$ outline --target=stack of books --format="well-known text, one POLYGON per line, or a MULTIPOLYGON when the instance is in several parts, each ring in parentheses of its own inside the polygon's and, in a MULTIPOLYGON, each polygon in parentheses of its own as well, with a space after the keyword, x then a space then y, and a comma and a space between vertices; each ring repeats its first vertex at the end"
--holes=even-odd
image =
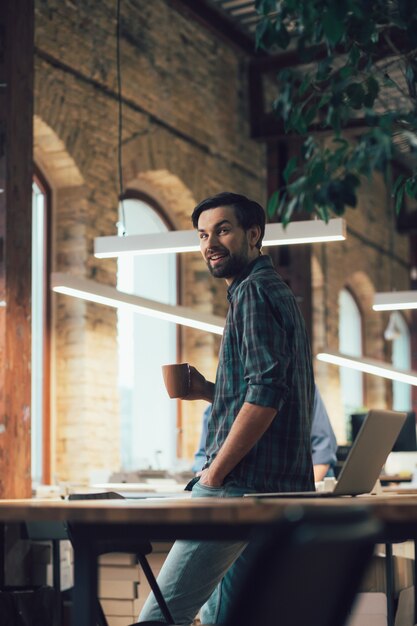
POLYGON ((99 578, 98 593, 102 607, 107 619, 109 626, 125 626, 137 620, 139 610, 139 594, 140 572, 135 555, 119 553, 114 553, 99 556, 99 578))
MULTIPOLYGON (((137 621, 138 616, 150 592, 150 588, 146 578, 137 562, 136 555, 121 553, 114 553, 99 556, 99 598, 109 626, 125 626, 137 621)), ((153 552, 147 556, 151 568, 156 578, 172 544, 163 543, 153 544, 153 552)))

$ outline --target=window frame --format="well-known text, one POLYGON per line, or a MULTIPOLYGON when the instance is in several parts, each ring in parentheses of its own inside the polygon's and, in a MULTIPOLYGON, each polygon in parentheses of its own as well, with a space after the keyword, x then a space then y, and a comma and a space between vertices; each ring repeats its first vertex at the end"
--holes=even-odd
MULTIPOLYGON (((344 285, 340 290, 338 296, 338 303, 340 299, 340 295, 344 290, 351 297, 358 310, 360 321, 361 356, 363 357, 366 353, 365 336, 366 338, 365 329, 365 323, 363 311, 359 300, 354 292, 349 285, 344 285)), ((362 403, 364 407, 367 406, 367 395, 366 374, 362 372, 358 372, 361 374, 362 382, 362 403)), ((340 334, 340 307, 338 313, 338 318, 339 332, 340 334)), ((340 350, 340 335, 338 339, 340 350)))
POLYGON ((51 189, 45 177, 35 163, 32 180, 39 188, 45 197, 45 205, 43 267, 44 286, 43 299, 44 310, 43 321, 43 365, 42 404, 43 408, 42 415, 42 474, 41 478, 42 484, 52 484, 52 460, 51 456, 52 444, 51 399, 51 348, 52 314, 51 282, 50 278, 52 262, 52 194, 51 189))
MULTIPOLYGON (((147 193, 137 189, 128 187, 123 194, 119 196, 119 201, 128 200, 139 200, 149 205, 157 214, 169 231, 177 230, 173 222, 159 202, 152 196, 147 193)), ((176 453, 178 458, 182 458, 183 444, 183 421, 182 402, 177 399, 177 419, 176 426, 177 430, 176 453)), ((182 305, 182 272, 181 255, 176 253, 176 301, 178 305, 182 305)), ((176 350, 177 362, 182 362, 183 358, 182 352, 183 338, 183 330, 181 325, 176 324, 176 350)))

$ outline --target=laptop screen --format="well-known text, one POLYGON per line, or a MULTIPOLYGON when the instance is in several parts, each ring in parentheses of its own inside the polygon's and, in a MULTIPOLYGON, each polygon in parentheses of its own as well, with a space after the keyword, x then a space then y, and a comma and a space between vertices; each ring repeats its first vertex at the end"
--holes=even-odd
POLYGON ((367 415, 356 437, 346 461, 339 475, 337 485, 333 493, 343 495, 356 495, 370 492, 379 476, 382 468, 405 422, 407 415, 406 413, 383 410, 371 410, 367 415))
MULTIPOLYGON (((409 411, 407 414, 406 420, 392 448, 392 452, 402 452, 417 451, 416 420, 415 412, 409 411)), ((352 442, 355 440, 362 425, 367 415, 366 413, 355 413, 350 416, 352 442)))

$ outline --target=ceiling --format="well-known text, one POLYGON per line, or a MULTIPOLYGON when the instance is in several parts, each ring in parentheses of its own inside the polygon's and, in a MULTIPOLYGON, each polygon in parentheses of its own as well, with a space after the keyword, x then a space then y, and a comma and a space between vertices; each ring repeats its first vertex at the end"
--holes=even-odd
POLYGON ((250 55, 255 55, 255 30, 259 17, 255 8, 255 0, 170 0, 178 9, 191 15, 198 20, 224 38, 230 43, 236 46, 250 55))
MULTIPOLYGON (((257 51, 255 47, 256 26, 260 18, 256 11, 255 0, 170 0, 180 11, 184 12, 198 21, 234 46, 245 52, 251 61, 249 72, 249 92, 251 116, 251 134, 253 138, 264 139, 282 137, 282 125, 277 122, 277 117, 268 113, 259 102, 259 94, 262 89, 262 75, 271 72, 275 72, 281 68, 299 65, 300 61, 297 50, 290 46, 288 50, 269 55, 262 51, 257 51)), ((401 103, 398 99, 398 92, 384 88, 382 108, 387 109, 399 107, 401 103)), ((390 76, 397 83, 401 85, 404 81, 404 71, 398 62, 392 65, 392 55, 389 72, 390 76)), ((412 211, 412 215, 404 215, 402 228, 405 232, 412 227, 417 230, 417 211, 412 211)), ((410 163, 409 151, 407 146, 401 146, 396 139, 397 147, 404 157, 404 165, 415 167, 415 163, 410 163)), ((320 49, 312 49, 311 61, 319 58, 321 53, 320 49)), ((381 54, 381 61, 387 55, 381 54)), ((388 49, 388 56, 393 53, 388 49)))
POLYGON ((209 4, 213 6, 225 19, 231 19, 242 32, 254 37, 256 26, 259 20, 259 16, 256 11, 255 6, 255 0, 207 0, 209 4))

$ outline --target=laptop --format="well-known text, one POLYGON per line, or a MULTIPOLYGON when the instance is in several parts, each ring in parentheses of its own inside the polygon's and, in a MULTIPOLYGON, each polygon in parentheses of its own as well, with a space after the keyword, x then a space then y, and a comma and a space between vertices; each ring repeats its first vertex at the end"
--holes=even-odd
POLYGON ((287 497, 294 497, 307 498, 349 496, 370 493, 378 478, 388 455, 391 451, 407 417, 406 412, 397 412, 385 410, 371 410, 367 415, 357 435, 347 458, 339 475, 336 485, 332 491, 316 492, 281 492, 245 494, 246 497, 266 498, 287 497))

